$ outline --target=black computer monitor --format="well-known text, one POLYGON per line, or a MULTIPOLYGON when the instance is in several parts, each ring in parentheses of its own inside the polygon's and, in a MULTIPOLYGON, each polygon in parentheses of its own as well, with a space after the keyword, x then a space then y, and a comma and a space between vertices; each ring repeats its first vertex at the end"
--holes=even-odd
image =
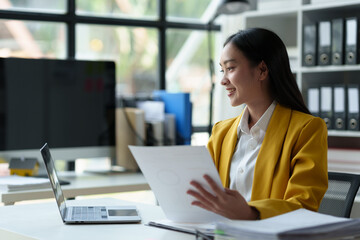
POLYGON ((70 160, 80 158, 115 157, 115 63, 108 61, 89 61, 7 58, 0 58, 0 158, 10 159, 14 157, 35 157, 40 159, 39 150, 43 144, 47 142, 58 159, 70 160))

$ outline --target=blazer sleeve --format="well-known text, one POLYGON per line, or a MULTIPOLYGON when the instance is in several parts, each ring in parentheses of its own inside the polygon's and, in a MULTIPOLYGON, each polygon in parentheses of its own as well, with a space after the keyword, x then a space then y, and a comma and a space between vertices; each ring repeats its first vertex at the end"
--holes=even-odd
POLYGON ((305 208, 310 210, 317 211, 321 201, 328 187, 327 164, 327 129, 325 123, 319 118, 313 118, 304 126, 298 127, 299 130, 290 130, 296 126, 290 124, 288 132, 288 138, 284 143, 282 153, 277 164, 277 169, 283 171, 290 171, 288 175, 280 173, 274 173, 271 189, 271 193, 269 198, 260 198, 249 202, 249 205, 256 208, 260 213, 261 219, 270 217, 285 213, 300 208, 305 208), (281 183, 288 183, 283 185, 281 183), (280 185, 285 187, 279 187, 280 185))

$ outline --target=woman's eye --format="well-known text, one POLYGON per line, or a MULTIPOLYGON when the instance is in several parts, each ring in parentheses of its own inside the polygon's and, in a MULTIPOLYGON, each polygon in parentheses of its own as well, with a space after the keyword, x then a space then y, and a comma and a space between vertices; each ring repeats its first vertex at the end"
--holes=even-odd
POLYGON ((234 70, 234 67, 230 67, 226 68, 224 69, 226 70, 223 69, 220 70, 221 73, 225 73, 225 71, 228 72, 232 72, 230 71, 234 70))

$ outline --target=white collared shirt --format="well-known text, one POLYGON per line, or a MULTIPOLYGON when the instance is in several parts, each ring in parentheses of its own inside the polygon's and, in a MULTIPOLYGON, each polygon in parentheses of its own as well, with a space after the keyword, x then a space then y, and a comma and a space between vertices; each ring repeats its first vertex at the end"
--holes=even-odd
POLYGON ((238 190, 247 202, 251 200, 252 185, 254 173, 255 163, 263 141, 267 127, 276 105, 275 100, 268 108, 261 117, 250 130, 248 124, 249 115, 249 111, 247 107, 245 109, 237 130, 238 142, 234 153, 232 157, 230 171, 230 189, 238 190))

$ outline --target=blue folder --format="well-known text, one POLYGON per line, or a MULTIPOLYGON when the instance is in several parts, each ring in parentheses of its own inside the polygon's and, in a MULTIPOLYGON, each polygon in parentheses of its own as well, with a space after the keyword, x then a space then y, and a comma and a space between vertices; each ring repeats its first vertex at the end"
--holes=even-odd
POLYGON ((158 90, 153 92, 153 96, 154 100, 159 100, 164 102, 165 106, 165 113, 175 114, 176 130, 176 145, 191 145, 192 123, 192 105, 190 101, 190 93, 170 93, 163 90, 158 90))

